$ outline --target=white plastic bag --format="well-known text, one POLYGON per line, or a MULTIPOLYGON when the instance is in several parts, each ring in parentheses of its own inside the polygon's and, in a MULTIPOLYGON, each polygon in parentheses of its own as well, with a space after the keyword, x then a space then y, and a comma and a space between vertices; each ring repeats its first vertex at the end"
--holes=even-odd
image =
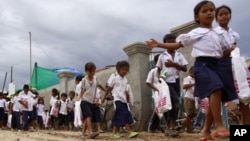
POLYGON ((235 84, 237 94, 238 94, 239 99, 242 103, 246 104, 250 102, 250 74, 245 61, 243 57, 240 56, 240 50, 237 46, 231 53, 232 59, 232 67, 235 84))
POLYGON ((74 126, 77 127, 82 126, 82 117, 81 106, 80 108, 81 101, 76 101, 75 104, 75 109, 74 122, 74 126))
POLYGON ((154 107, 158 109, 156 111, 160 113, 164 113, 172 109, 171 97, 170 96, 169 88, 166 82, 161 78, 160 77, 160 81, 157 85, 158 91, 159 89, 158 101, 155 106, 157 107, 154 107))
POLYGON ((11 128, 11 126, 12 114, 10 114, 8 115, 7 126, 9 128, 11 128))
POLYGON ((154 108, 155 112, 159 118, 160 120, 162 118, 163 114, 163 113, 159 111, 158 107, 159 95, 159 94, 156 90, 153 94, 153 97, 152 95, 154 102, 154 108))

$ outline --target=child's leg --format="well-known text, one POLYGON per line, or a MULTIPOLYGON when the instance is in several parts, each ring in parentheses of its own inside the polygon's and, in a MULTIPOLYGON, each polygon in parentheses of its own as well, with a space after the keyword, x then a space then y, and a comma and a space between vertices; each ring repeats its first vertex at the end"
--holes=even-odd
POLYGON ((221 98, 222 92, 221 90, 217 90, 210 95, 209 105, 212 115, 214 122, 214 126, 215 130, 218 130, 225 129, 225 127, 223 125, 221 114, 221 98))
POLYGON ((103 133, 104 132, 101 128, 101 123, 99 122, 95 123, 97 124, 98 131, 99 133, 103 133))
POLYGON ((242 121, 243 125, 248 124, 249 126, 250 122, 250 117, 249 104, 246 105, 240 102, 239 107, 240 105, 240 110, 242 114, 242 121))

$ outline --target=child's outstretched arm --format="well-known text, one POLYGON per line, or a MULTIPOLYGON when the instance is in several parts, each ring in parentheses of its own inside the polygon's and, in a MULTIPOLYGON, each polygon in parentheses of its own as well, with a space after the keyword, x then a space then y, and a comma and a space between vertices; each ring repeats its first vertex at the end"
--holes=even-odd
POLYGON ((176 43, 160 43, 156 40, 152 38, 146 41, 147 45, 151 48, 157 47, 167 49, 177 49, 183 47, 183 46, 180 42, 176 43))
POLYGON ((108 87, 106 91, 104 97, 103 95, 101 103, 104 103, 106 96, 110 93, 111 89, 111 87, 108 87))

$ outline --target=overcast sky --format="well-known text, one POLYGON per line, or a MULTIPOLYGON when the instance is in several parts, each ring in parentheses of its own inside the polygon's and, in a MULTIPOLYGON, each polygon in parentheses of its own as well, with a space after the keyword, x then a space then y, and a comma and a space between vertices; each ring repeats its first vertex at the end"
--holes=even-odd
MULTIPOLYGON (((201 0, 0 0, 0 90, 2 89, 6 71, 8 74, 5 87, 7 90, 10 79, 11 66, 13 66, 13 78, 18 88, 21 88, 25 83, 29 83, 30 75, 30 39, 29 32, 31 32, 32 50, 32 63, 37 62, 39 66, 53 69, 54 68, 71 67, 83 71, 85 62, 90 61, 96 62, 97 68, 115 64, 118 60, 127 59, 127 56, 123 50, 124 46, 136 42, 143 42, 147 39, 153 37, 159 40, 173 28, 193 20, 193 9, 195 4, 201 0)), ((249 0, 213 0, 216 6, 226 4, 232 8, 232 18, 230 26, 242 36, 239 43, 242 55, 249 59, 250 55, 249 44, 250 31, 249 0)), ((214 26, 218 26, 215 21, 214 26)))

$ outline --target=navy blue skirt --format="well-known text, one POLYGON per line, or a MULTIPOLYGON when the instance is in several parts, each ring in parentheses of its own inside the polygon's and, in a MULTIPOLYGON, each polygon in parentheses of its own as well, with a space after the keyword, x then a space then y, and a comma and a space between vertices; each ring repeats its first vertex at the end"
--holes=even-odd
POLYGON ((129 124, 133 123, 133 119, 131 114, 129 110, 128 111, 128 107, 127 103, 124 103, 120 101, 115 101, 116 110, 115 111, 115 115, 113 121, 114 125, 120 127, 126 125, 124 124, 129 124))
POLYGON ((223 59, 219 59, 210 57, 197 57, 195 61, 194 66, 195 84, 195 88, 194 95, 202 99, 206 97, 208 97, 216 90, 221 89, 222 91, 222 96, 221 101, 225 102, 226 101, 230 101, 236 99, 237 99, 236 91, 235 91, 233 78, 232 75, 232 65, 227 62, 229 62, 227 58, 223 59), (231 72, 230 74, 230 70, 231 68, 231 72))

